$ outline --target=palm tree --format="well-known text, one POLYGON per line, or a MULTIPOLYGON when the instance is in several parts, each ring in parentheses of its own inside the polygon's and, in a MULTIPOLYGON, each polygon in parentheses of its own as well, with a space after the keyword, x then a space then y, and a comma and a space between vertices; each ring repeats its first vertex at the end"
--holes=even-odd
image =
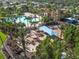
POLYGON ((53 22, 53 19, 51 17, 47 16, 46 16, 44 17, 43 17, 41 21, 45 23, 45 24, 53 22))
POLYGON ((26 53, 27 52, 26 49, 25 38, 24 38, 27 34, 27 33, 30 31, 24 28, 25 25, 21 23, 19 23, 20 25, 19 24, 20 27, 18 33, 18 35, 21 39, 21 41, 24 53, 24 59, 26 59, 27 58, 26 53))
POLYGON ((61 48, 60 50, 61 46, 61 42, 59 41, 51 41, 54 40, 50 38, 52 37, 47 37, 44 41, 43 40, 37 48, 36 57, 38 57, 40 59, 60 59, 61 55, 60 57, 61 53, 61 48))
POLYGON ((79 59, 79 55, 78 57, 79 54, 78 49, 79 51, 79 46, 78 48, 79 44, 79 35, 78 31, 79 33, 78 29, 79 31, 79 26, 78 26, 75 33, 76 35, 75 42, 75 46, 74 51, 75 59, 79 59))
POLYGON ((76 29, 77 29, 76 26, 73 26, 73 25, 69 25, 65 27, 65 31, 64 32, 65 49, 66 49, 66 53, 67 53, 67 59, 69 59, 69 58, 71 59, 74 58, 75 59, 74 51, 77 51, 73 49, 75 48, 75 44, 76 43, 75 41, 78 34, 77 34, 76 29), (70 56, 68 56, 69 54, 70 56), (76 32, 76 33, 75 32, 76 32), (77 34, 77 35, 76 34, 77 34))
POLYGON ((7 7, 6 10, 7 15, 5 16, 9 17, 13 15, 14 13, 13 7, 7 7))
POLYGON ((2 7, 0 7, 0 18, 2 18, 6 17, 6 13, 7 14, 5 9, 2 7))

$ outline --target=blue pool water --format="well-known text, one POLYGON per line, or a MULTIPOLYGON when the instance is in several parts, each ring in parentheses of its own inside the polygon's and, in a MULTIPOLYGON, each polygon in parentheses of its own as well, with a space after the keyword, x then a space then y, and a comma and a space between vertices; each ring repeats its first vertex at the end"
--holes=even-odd
POLYGON ((46 26, 43 26, 39 27, 39 30, 44 32, 51 36, 57 36, 58 33, 53 31, 53 30, 46 26))
MULTIPOLYGON (((24 23, 27 27, 27 25, 31 24, 31 23, 28 18, 29 17, 23 16, 17 16, 16 18, 8 17, 7 17, 4 19, 8 22, 12 22, 16 21, 16 23, 20 23, 18 22, 24 23)), ((40 18, 32 18, 32 20, 31 18, 32 22, 39 22, 40 20, 40 18)))
MULTIPOLYGON (((31 24, 27 17, 23 16, 17 17, 17 20, 15 20, 23 23, 26 25, 31 24)), ((31 18, 32 22, 39 22, 41 20, 38 18, 32 18, 32 20, 31 18)))

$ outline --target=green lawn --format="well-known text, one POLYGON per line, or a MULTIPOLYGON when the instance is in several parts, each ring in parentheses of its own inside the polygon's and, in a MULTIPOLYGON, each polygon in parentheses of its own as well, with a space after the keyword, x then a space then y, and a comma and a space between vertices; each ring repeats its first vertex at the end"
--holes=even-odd
MULTIPOLYGON (((6 35, 1 32, 0 32, 0 49, 2 45, 2 41, 4 42, 6 40, 6 35), (1 40, 3 40, 1 41, 1 40)), ((1 50, 0 50, 0 59, 5 59, 4 56, 1 50)))
POLYGON ((5 58, 2 52, 0 50, 0 59, 5 59, 5 58))
POLYGON ((4 42, 6 40, 6 35, 1 32, 0 32, 0 48, 2 44, 2 41, 4 42), (1 40, 3 40, 1 41, 1 40))

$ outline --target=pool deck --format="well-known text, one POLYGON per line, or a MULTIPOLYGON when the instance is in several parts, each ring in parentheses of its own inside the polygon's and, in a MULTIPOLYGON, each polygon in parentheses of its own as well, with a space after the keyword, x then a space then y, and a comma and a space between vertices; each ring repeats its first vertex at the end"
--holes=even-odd
POLYGON ((64 39, 64 37, 61 29, 56 25, 54 26, 49 26, 53 31, 57 33, 57 37, 61 39, 64 39))
MULTIPOLYGON (((36 30, 31 30, 31 32, 25 36, 26 46, 28 49, 25 49, 29 52, 36 52, 36 48, 40 43, 43 39, 44 40, 45 37, 46 39, 46 35, 44 33, 40 32, 39 32, 36 30)), ((19 41, 18 40, 18 44, 22 49, 22 47, 19 41)))

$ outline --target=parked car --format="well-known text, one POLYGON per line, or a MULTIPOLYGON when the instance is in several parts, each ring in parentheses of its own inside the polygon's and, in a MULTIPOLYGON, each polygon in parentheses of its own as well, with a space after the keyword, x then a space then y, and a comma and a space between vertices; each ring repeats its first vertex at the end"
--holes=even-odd
POLYGON ((64 22, 67 24, 79 25, 77 24, 79 23, 77 19, 70 17, 65 19, 64 18, 64 22))

